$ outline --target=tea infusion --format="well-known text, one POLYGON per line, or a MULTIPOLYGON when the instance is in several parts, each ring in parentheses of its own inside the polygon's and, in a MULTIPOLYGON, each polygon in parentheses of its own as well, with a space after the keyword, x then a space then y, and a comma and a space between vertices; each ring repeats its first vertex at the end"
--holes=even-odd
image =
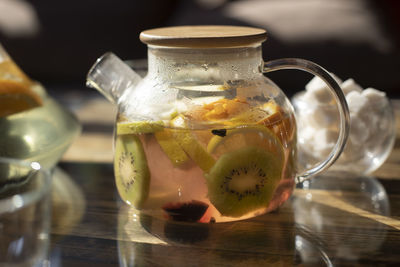
POLYGON ((139 121, 128 118, 125 113, 118 115, 115 145, 115 156, 114 165, 117 188, 122 199, 144 213, 171 220, 201 222, 216 222, 229 221, 247 218, 273 210, 289 198, 293 189, 295 170, 295 124, 293 116, 287 115, 273 99, 263 104, 248 101, 244 98, 237 97, 230 99, 216 96, 212 101, 208 100, 185 111, 174 111, 169 114, 170 119, 157 122, 139 121))

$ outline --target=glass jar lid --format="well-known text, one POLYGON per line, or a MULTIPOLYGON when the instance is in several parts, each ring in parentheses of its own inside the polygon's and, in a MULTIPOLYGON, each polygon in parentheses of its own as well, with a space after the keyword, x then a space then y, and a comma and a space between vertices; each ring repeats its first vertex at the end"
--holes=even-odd
POLYGON ((242 26, 207 25, 203 26, 181 26, 158 28, 143 31, 140 35, 140 40, 147 45, 152 45, 170 47, 204 48, 211 48, 234 47, 247 46, 262 42, 267 39, 267 35, 264 29, 242 26))

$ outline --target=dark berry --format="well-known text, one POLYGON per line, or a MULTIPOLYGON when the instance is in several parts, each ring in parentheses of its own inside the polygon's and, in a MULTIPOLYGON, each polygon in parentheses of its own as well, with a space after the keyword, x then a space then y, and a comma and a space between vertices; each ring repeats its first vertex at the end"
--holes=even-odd
POLYGON ((172 220, 179 221, 186 221, 195 222, 200 220, 208 208, 209 205, 203 202, 195 200, 193 200, 189 202, 183 202, 171 203, 165 204, 162 208, 166 211, 168 215, 172 220))
POLYGON ((226 129, 214 129, 210 132, 212 132, 212 134, 217 135, 223 137, 227 136, 226 135, 226 129))

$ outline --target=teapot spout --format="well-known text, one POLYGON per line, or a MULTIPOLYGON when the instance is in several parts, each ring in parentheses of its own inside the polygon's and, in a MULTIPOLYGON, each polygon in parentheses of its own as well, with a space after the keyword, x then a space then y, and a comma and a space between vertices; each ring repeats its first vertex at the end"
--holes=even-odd
POLYGON ((87 75, 86 81, 86 85, 97 90, 104 95, 107 99, 113 103, 118 104, 118 101, 123 94, 125 90, 129 88, 133 88, 140 82, 142 78, 118 57, 114 53, 108 52, 100 57, 90 69, 87 75))

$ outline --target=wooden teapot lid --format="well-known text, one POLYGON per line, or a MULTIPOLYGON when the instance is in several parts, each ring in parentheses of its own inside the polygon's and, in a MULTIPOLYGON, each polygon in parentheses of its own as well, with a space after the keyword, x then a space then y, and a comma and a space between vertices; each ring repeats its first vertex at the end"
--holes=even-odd
POLYGON ((203 25, 205 26, 182 26, 158 28, 143 31, 140 35, 140 40, 144 43, 150 45, 173 47, 204 48, 233 47, 246 46, 265 41, 267 37, 265 29, 241 26, 203 25))

